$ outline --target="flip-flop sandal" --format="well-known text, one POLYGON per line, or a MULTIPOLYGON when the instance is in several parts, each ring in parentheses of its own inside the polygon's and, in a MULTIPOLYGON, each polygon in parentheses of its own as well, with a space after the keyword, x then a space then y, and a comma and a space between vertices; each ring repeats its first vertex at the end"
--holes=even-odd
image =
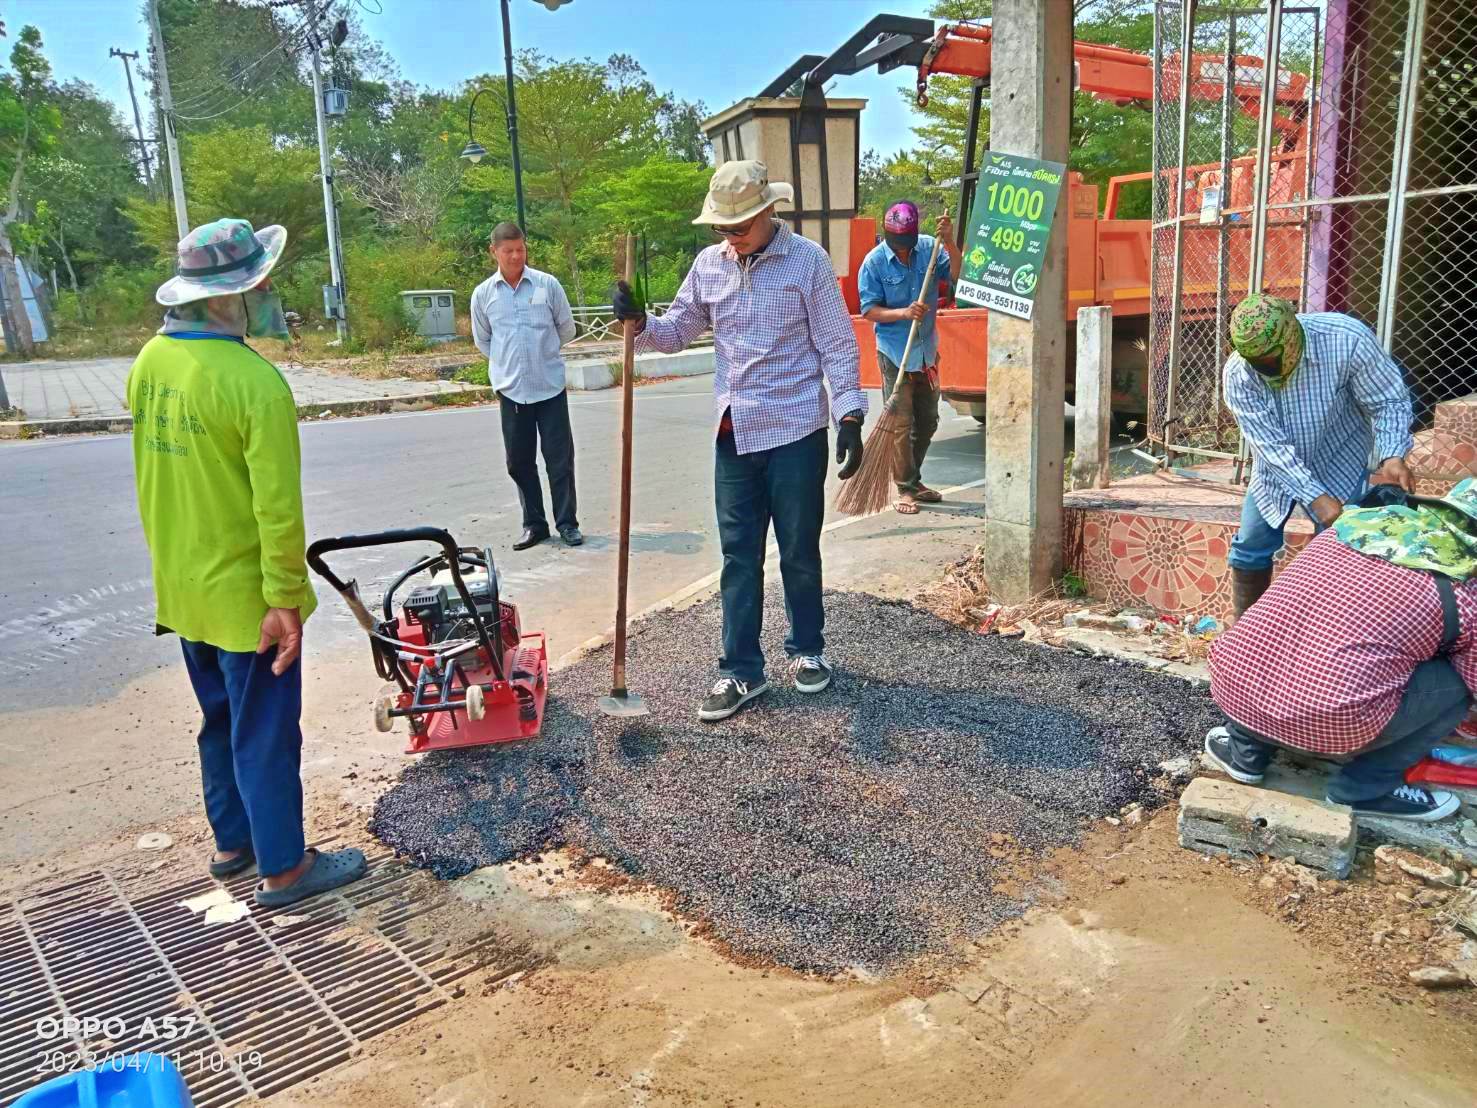
POLYGON ((219 880, 224 880, 239 875, 255 865, 256 859, 252 848, 248 846, 234 857, 220 861, 212 859, 209 865, 209 873, 212 878, 219 880))
POLYGON ((913 515, 918 514, 919 510, 917 503, 910 498, 909 500, 898 500, 894 505, 895 510, 900 514, 907 515, 913 515))
POLYGON ((349 884, 363 876, 367 868, 367 862, 362 852, 355 847, 326 853, 314 850, 314 862, 293 884, 277 890, 269 890, 259 883, 254 894, 256 902, 260 907, 270 909, 281 908, 349 884))
POLYGON ((916 491, 913 495, 914 499, 921 503, 937 503, 943 500, 942 494, 930 488, 925 487, 916 491))

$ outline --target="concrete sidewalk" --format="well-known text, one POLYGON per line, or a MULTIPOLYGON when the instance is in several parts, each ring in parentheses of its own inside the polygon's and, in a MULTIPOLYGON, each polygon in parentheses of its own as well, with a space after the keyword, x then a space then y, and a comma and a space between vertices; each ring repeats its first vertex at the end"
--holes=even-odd
MULTIPOLYGON (((130 424, 125 397, 125 384, 132 358, 103 358, 69 361, 37 361, 0 365, 11 406, 21 410, 21 419, 0 423, 0 438, 99 431, 127 431, 130 424)), ((469 394, 464 398, 491 399, 491 389, 454 380, 421 380, 402 378, 372 380, 336 375, 314 367, 286 364, 279 367, 290 384, 302 416, 398 410, 414 406, 427 406, 450 394, 469 394)))

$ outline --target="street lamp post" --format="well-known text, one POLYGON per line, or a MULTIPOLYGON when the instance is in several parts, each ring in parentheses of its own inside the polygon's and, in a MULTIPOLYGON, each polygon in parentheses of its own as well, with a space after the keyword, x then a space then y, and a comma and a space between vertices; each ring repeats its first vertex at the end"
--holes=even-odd
MULTIPOLYGON (((510 142, 518 225, 526 231, 525 207, 521 173, 521 163, 517 132, 515 85, 511 39, 509 0, 500 0, 501 18, 505 50, 506 106, 506 123, 510 142)), ((486 90, 480 88, 473 96, 469 108, 468 143, 460 156, 475 164, 487 154, 486 149, 476 142, 472 132, 473 112, 477 98, 486 90)), ((571 0, 536 0, 552 12, 571 0)))
POLYGON ((513 62, 511 39, 509 0, 501 0, 501 15, 505 52, 505 64, 507 119, 507 127, 510 143, 518 223, 521 229, 526 230, 525 208, 521 174, 520 154, 517 133, 517 124, 513 62))

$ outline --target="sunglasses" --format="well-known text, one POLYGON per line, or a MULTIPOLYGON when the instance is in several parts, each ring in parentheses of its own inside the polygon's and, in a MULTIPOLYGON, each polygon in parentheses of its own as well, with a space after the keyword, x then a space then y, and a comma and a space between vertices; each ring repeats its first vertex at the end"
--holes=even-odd
POLYGON ((735 238, 744 236, 754 227, 759 217, 757 216, 742 225, 728 226, 713 226, 713 231, 717 234, 726 238, 735 238))

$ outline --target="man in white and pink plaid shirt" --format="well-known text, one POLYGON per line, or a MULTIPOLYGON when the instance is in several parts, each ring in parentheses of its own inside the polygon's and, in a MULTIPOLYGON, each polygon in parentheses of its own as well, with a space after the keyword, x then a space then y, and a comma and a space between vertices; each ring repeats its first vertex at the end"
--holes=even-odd
POLYGON ((860 465, 866 400, 859 383, 859 348, 827 253, 773 216, 776 202, 794 199, 791 185, 770 181, 763 162, 728 162, 714 173, 698 224, 710 225, 726 240, 700 252, 667 313, 649 319, 624 281, 614 297, 617 318, 638 320, 637 351, 677 352, 711 328, 715 343, 714 416, 716 436, 715 497, 723 560, 721 590, 724 628, 718 680, 700 707, 699 718, 710 722, 726 718, 769 689, 760 639, 763 603, 763 567, 770 523, 774 525, 789 623, 785 646, 798 692, 819 693, 829 686, 833 671, 825 657, 820 544, 829 425, 836 423, 839 477, 849 479, 860 465))

